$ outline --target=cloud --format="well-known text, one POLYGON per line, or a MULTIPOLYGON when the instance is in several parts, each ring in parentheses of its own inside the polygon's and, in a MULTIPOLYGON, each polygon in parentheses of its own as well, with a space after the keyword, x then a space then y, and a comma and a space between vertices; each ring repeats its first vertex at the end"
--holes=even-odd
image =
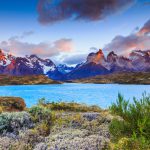
POLYGON ((97 52, 98 50, 99 49, 95 47, 91 47, 89 51, 90 52, 97 52))
POLYGON ((149 19, 140 30, 138 33, 140 35, 149 34, 150 32, 150 19, 149 19))
POLYGON ((56 48, 62 51, 67 52, 72 51, 73 47, 72 39, 61 39, 54 42, 55 47, 58 47, 56 48))
POLYGON ((148 20, 140 30, 135 33, 131 34, 127 36, 123 36, 119 35, 114 38, 111 42, 106 45, 105 44, 104 50, 108 51, 112 51, 112 50, 117 53, 123 55, 128 55, 132 50, 137 49, 143 50, 148 49, 150 49, 150 36, 147 34, 150 33, 150 20, 148 20))
POLYGON ((21 56, 35 54, 41 57, 50 57, 58 55, 63 52, 71 52, 73 49, 73 41, 70 39, 62 39, 55 41, 51 43, 52 42, 42 42, 37 44, 25 42, 23 42, 15 38, 11 38, 7 41, 4 41, 0 42, 0 47, 6 51, 8 51, 12 54, 17 56, 21 56))
POLYGON ((70 65, 74 65, 84 62, 86 60, 87 54, 75 54, 77 55, 67 56, 69 57, 64 57, 64 58, 61 63, 67 64, 70 65))
POLYGON ((39 18, 39 22, 43 24, 53 23, 69 19, 74 20, 94 21, 97 21, 102 19, 110 15, 128 7, 132 5, 135 1, 136 0, 39 0, 37 10, 38 10, 39 18))
POLYGON ((34 34, 34 31, 27 31, 23 32, 20 36, 15 35, 17 36, 14 36, 10 37, 10 40, 16 40, 23 39, 34 34))
POLYGON ((23 32, 21 36, 20 37, 20 38, 24 38, 34 34, 34 31, 27 31, 23 32))

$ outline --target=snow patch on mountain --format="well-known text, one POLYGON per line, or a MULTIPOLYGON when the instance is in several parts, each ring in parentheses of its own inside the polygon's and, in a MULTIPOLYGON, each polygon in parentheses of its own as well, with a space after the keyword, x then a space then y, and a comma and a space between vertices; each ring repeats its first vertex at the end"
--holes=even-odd
POLYGON ((52 72, 56 70, 56 66, 55 65, 49 66, 46 65, 40 61, 38 61, 40 66, 44 69, 43 70, 44 74, 46 74, 51 71, 52 72))
POLYGON ((74 69, 74 67, 65 65, 66 64, 59 64, 57 67, 58 71, 62 73, 62 74, 66 74, 70 72, 74 69))

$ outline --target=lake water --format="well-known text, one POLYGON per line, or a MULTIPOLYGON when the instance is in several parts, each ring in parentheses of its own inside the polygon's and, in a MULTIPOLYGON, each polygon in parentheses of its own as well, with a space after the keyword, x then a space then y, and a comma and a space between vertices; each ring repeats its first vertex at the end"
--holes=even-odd
POLYGON ((28 107, 29 107, 37 103, 38 99, 42 98, 46 98, 46 100, 51 102, 54 101, 65 101, 67 102, 72 101, 81 103, 85 103, 89 105, 98 105, 103 108, 108 108, 112 102, 115 102, 118 94, 120 92, 126 99, 130 99, 131 103, 134 96, 138 98, 140 98, 141 97, 143 92, 150 93, 150 85, 129 85, 109 84, 90 84, 70 83, 64 83, 66 84, 62 84, 42 85, 26 85, 6 86, 0 86, 0 96, 17 96, 22 97, 25 101, 28 107))

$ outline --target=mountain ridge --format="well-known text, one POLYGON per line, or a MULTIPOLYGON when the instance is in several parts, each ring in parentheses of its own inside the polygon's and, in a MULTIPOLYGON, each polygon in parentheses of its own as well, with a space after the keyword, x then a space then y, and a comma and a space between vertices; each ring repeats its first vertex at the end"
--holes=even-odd
POLYGON ((150 50, 135 50, 130 53, 128 57, 120 56, 117 55, 117 54, 112 51, 105 57, 104 53, 100 48, 99 51, 94 53, 90 53, 87 57, 87 58, 86 62, 79 64, 76 65, 76 67, 70 67, 64 64, 59 64, 61 65, 56 66, 52 60, 48 59, 43 59, 35 55, 33 55, 22 57, 17 57, 7 53, 0 49, 0 74, 5 75, 17 76, 38 75, 44 75, 54 80, 58 80, 63 81, 80 79, 84 78, 93 77, 99 75, 105 75, 114 73, 119 72, 150 72, 150 50))
POLYGON ((129 55, 129 57, 119 56, 113 52, 113 51, 108 54, 107 57, 105 57, 101 49, 98 52, 94 53, 90 53, 87 58, 86 62, 81 65, 80 66, 80 67, 67 74, 67 78, 68 80, 73 79, 79 79, 87 77, 92 77, 92 76, 109 74, 117 72, 149 72, 150 70, 150 50, 140 51, 142 50, 136 50, 132 51, 129 55), (92 63, 92 68, 91 66, 92 63), (85 70, 85 74, 84 72, 85 70))
POLYGON ((57 77, 61 77, 62 75, 58 70, 55 64, 49 59, 42 59, 35 55, 33 55, 22 57, 17 57, 13 56, 10 54, 4 53, 1 49, 0 51, 0 74, 3 74, 15 76, 35 75, 45 75, 55 80, 57 77), (10 56, 12 57, 7 57, 10 56))

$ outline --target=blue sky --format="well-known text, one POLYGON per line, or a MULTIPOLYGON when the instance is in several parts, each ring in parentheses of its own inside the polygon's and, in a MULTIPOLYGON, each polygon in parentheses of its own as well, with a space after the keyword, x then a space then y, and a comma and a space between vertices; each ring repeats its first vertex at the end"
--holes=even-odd
MULTIPOLYGON (((52 24, 50 23, 43 24, 38 20, 39 14, 37 9, 40 0, 0 0, 0 35, 0 42, 8 42, 10 38, 18 36, 15 40, 20 44, 16 49, 16 54, 15 49, 11 50, 11 45, 7 44, 4 45, 0 44, 4 50, 8 50, 13 51, 13 53, 18 55, 19 47, 24 48, 21 44, 21 42, 24 46, 26 42, 30 46, 29 50, 27 45, 25 49, 20 50, 19 55, 29 54, 36 51, 31 50, 33 44, 33 49, 37 50, 37 54, 41 55, 41 50, 37 49, 39 43, 50 44, 50 46, 46 47, 46 51, 56 51, 46 55, 42 54, 43 57, 49 57, 56 61, 65 61, 66 57, 68 59, 72 57, 81 55, 84 57, 90 52, 91 52, 90 47, 102 48, 103 49, 107 44, 111 42, 114 37, 118 35, 127 36, 135 32, 143 26, 150 18, 150 0, 140 0, 136 1, 131 5, 126 8, 122 9, 103 18, 95 21, 87 21, 83 20, 65 19, 52 24), (33 33, 26 36, 22 34, 33 31, 33 33), (67 42, 67 47, 66 45, 62 47, 63 42, 67 42), (20 38, 22 36, 24 38, 20 38)), ((108 50, 104 50, 104 53, 108 54, 108 50)), ((79 61, 83 59, 81 56, 79 61)), ((16 48, 13 45, 12 48, 16 48)), ((42 51, 45 51, 44 47, 42 51)), ((40 48, 42 47, 40 44, 40 48)), ((52 1, 58 1, 54 0, 52 1)))

